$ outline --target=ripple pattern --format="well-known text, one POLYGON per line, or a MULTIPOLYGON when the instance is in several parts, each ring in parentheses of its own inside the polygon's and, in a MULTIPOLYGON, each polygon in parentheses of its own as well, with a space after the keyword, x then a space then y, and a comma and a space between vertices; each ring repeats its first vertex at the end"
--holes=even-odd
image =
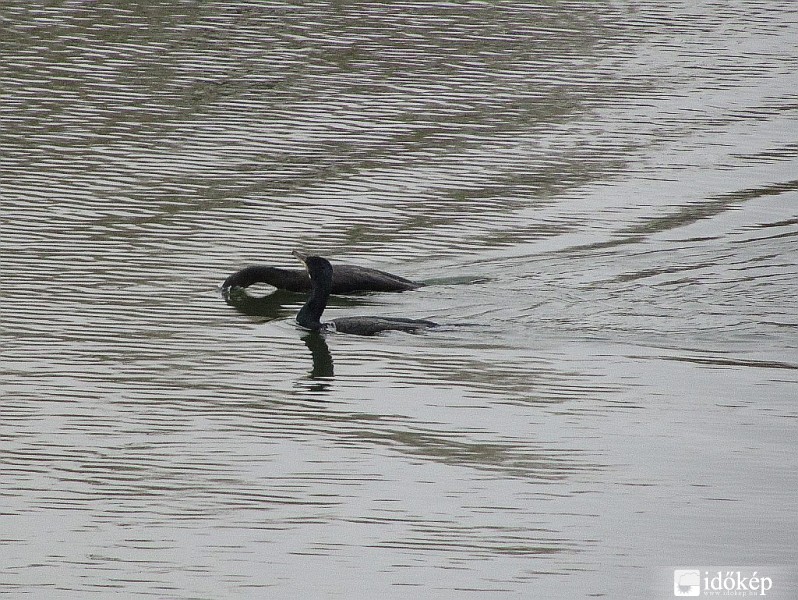
POLYGON ((795 423, 798 122, 798 7, 791 1, 467 3, 204 2, 90 3, 10 2, 0 7, 0 200, 2 204, 2 365, 0 586, 11 594, 77 598, 118 594, 166 598, 229 597, 477 598, 492 597, 652 597, 649 572, 667 556, 700 557, 703 564, 797 564, 791 503, 796 488, 795 423), (251 290, 224 303, 217 288, 229 273, 253 262, 297 267, 289 253, 296 247, 428 282, 413 292, 334 299, 326 315, 381 314, 435 319, 445 326, 422 336, 308 337, 291 322, 304 298, 251 290))

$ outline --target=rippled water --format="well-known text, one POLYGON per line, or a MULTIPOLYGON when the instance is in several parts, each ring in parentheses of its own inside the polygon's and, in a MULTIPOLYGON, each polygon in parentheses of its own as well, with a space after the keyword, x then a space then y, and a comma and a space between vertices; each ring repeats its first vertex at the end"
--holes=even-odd
POLYGON ((22 597, 290 598, 294 597, 398 598, 673 597, 669 569, 682 565, 750 565, 765 568, 796 564, 796 297, 798 210, 798 5, 789 0, 721 2, 369 3, 196 2, 6 2, 0 8, 3 27, 0 98, 3 312, 0 591, 22 597), (431 283, 413 292, 336 298, 326 315, 387 314, 469 324, 415 335, 309 337, 292 323, 303 296, 255 289, 224 302, 217 287, 233 271, 253 262, 295 267, 294 247, 431 283))

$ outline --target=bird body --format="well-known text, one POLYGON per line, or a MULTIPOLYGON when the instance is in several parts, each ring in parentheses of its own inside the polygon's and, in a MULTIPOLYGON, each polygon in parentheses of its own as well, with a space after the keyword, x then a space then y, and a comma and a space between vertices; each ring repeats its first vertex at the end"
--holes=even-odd
MULTIPOLYGON (((336 264, 333 269, 331 294, 345 294, 369 291, 382 292, 397 292, 415 289, 424 285, 393 274, 371 268, 345 264, 336 264)), ((245 268, 229 276, 222 285, 223 291, 235 287, 247 287, 256 283, 265 283, 282 290, 293 292, 311 292, 311 280, 306 270, 278 268, 270 266, 254 265, 245 268)))
POLYGON ((331 331, 361 335, 374 335, 383 331, 393 330, 414 333, 429 328, 438 326, 438 324, 428 320, 424 320, 390 317, 356 317, 344 317, 333 319, 328 327, 331 331))

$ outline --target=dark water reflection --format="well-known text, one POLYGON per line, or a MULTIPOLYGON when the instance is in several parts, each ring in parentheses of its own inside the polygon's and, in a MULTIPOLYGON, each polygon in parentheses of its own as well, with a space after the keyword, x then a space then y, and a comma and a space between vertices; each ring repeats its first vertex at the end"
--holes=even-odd
POLYGON ((227 2, 3 3, 0 103, 3 311, 0 587, 19 596, 290 597, 672 597, 656 573, 678 565, 796 565, 795 458, 796 310, 798 15, 795 3, 737 0, 719 3, 585 2, 431 4, 227 2), (297 267, 289 251, 299 247, 427 282, 412 292, 334 298, 325 315, 379 314, 432 319, 451 326, 419 335, 389 334, 370 338, 306 333, 292 323, 304 296, 259 289, 219 297, 224 277, 250 263, 297 267))
POLYGON ((323 335, 318 332, 312 332, 302 337, 302 340, 311 353, 313 367, 310 373, 310 379, 322 379, 331 378, 334 374, 333 360, 328 346, 323 335))

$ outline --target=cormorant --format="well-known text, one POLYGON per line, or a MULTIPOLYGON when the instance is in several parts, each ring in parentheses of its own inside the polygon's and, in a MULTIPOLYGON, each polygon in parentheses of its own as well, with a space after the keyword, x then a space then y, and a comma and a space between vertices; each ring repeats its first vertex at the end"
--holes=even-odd
POLYGON ((332 290, 335 271, 329 261, 321 257, 315 256, 307 256, 294 254, 305 263, 311 284, 310 296, 297 315, 296 320, 299 325, 307 329, 315 331, 323 330, 360 335, 373 335, 383 331, 394 330, 409 332, 415 332, 438 325, 431 321, 389 317, 343 317, 324 323, 320 320, 332 290))
MULTIPOLYGON (((380 270, 348 264, 336 264, 333 269, 331 294, 345 294, 364 291, 395 292, 415 289, 424 285, 380 270)), ((226 292, 233 287, 247 287, 256 283, 266 283, 276 288, 293 292, 309 292, 311 288, 310 278, 305 270, 280 268, 271 266, 253 265, 245 268, 229 276, 222 285, 222 290, 226 292)), ((308 255, 295 250, 293 255, 303 261, 308 255)))

